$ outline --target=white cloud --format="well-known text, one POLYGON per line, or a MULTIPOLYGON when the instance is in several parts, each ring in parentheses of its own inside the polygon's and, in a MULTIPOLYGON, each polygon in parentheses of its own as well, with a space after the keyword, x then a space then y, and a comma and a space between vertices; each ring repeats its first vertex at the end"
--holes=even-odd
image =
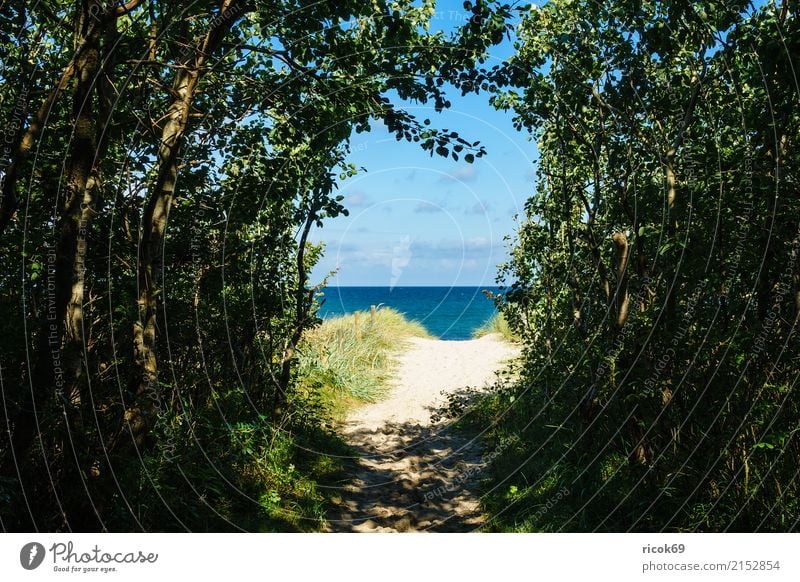
POLYGON ((346 207, 361 207, 366 206, 370 204, 368 197, 362 192, 357 191, 346 195, 344 203, 346 207))
POLYGON ((472 165, 466 165, 450 173, 443 175, 439 182, 472 182, 476 180, 478 176, 477 169, 472 165))

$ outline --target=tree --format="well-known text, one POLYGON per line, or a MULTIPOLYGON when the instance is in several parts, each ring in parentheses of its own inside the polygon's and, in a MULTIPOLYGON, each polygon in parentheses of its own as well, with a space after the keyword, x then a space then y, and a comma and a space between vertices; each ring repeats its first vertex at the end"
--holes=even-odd
POLYGON ((515 389, 515 403, 497 434, 524 429, 530 438, 521 458, 535 457, 510 478, 517 488, 527 490, 505 513, 507 522, 533 529, 606 530, 784 530, 795 510, 792 470, 800 451, 792 436, 798 401, 792 389, 798 364, 796 345, 797 310, 793 293, 786 292, 795 271, 798 202, 787 142, 798 93, 787 81, 798 18, 787 2, 751 10, 748 3, 680 2, 563 2, 530 8, 522 16, 517 53, 491 75, 504 89, 493 97, 494 106, 515 111, 517 125, 537 137, 540 156, 536 192, 530 197, 510 258, 500 276, 515 280, 505 294, 504 312, 526 340, 524 381, 515 389), (530 518, 556 482, 575 492, 554 514, 530 518), (773 345, 773 357, 762 352, 762 344, 773 345), (776 30, 788 45, 777 49, 776 30))
POLYGON ((1 370, 6 420, 0 452, 3 528, 56 530, 229 529, 239 520, 249 527, 265 527, 250 515, 267 516, 268 528, 299 528, 286 508, 303 505, 300 492, 313 490, 313 477, 301 474, 304 438, 330 442, 313 397, 296 392, 295 350, 305 330, 316 324, 313 288, 307 273, 322 250, 308 244, 309 230, 345 210, 336 191, 337 175, 357 172, 345 162, 350 137, 380 119, 398 139, 417 142, 432 155, 478 157, 485 150, 452 131, 434 128, 403 110, 402 101, 432 102, 438 111, 448 107, 444 82, 469 83, 472 66, 506 31, 507 6, 483 1, 470 8, 477 17, 453 36, 428 32, 433 2, 256 2, 221 0, 110 3, 88 0, 79 3, 55 2, 0 9, 10 34, 3 32, 4 86, 0 108, 12 118, 22 95, 30 95, 36 114, 24 109, 10 137, 9 165, 4 167, 0 246, 14 267, 1 275, 4 313, 1 370))

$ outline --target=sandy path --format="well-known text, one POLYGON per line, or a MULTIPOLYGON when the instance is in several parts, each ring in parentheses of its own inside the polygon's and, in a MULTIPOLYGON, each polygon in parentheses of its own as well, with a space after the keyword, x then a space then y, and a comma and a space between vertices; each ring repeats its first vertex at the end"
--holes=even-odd
POLYGON ((359 408, 351 414, 342 430, 343 436, 359 455, 353 481, 342 489, 337 507, 329 516, 330 531, 470 531, 479 528, 483 521, 478 504, 477 480, 482 466, 480 444, 442 425, 431 423, 431 413, 446 400, 443 393, 459 392, 466 387, 481 388, 493 380, 502 363, 517 354, 516 348, 493 335, 466 341, 446 341, 414 338, 407 352, 400 356, 396 377, 389 397, 381 402, 359 408))

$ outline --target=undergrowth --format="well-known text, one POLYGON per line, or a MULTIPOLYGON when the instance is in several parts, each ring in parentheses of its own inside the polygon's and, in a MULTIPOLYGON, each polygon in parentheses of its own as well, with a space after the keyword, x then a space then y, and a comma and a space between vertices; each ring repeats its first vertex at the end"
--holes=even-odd
POLYGON ((115 531, 251 531, 256 532, 317 531, 323 527, 328 501, 324 492, 341 479, 343 467, 339 459, 346 454, 346 447, 329 427, 324 407, 315 399, 295 394, 291 400, 290 413, 276 421, 259 414, 247 405, 246 395, 241 390, 234 389, 216 394, 215 402, 200 414, 189 416, 187 406, 178 406, 168 416, 171 420, 156 427, 158 445, 143 455, 141 464, 131 463, 130 471, 137 474, 136 486, 120 492, 115 531))

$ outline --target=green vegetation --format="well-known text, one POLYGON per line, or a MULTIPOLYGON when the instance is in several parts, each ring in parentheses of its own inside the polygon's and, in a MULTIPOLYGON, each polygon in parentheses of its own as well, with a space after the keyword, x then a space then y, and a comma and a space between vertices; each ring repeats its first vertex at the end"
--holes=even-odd
POLYGON ((306 334, 299 348, 300 356, 299 373, 301 384, 313 392, 320 392, 339 412, 352 403, 374 402, 383 396, 387 381, 394 367, 394 357, 406 344, 409 337, 430 337, 426 329, 419 323, 406 319, 402 314, 391 308, 380 308, 371 313, 365 312, 325 320, 322 325, 306 334))
MULTIPOLYGON (((0 116, 4 120, 0 162, 0 256, 7 258, 0 273, 0 355, 4 418, 0 448, 0 522, 10 531, 263 530, 314 529, 320 526, 324 499, 317 484, 335 474, 337 446, 321 391, 310 390, 299 374, 300 346, 307 331, 314 328, 314 283, 308 275, 323 250, 310 243, 310 231, 346 211, 337 182, 360 171, 347 161, 352 137, 376 126, 435 155, 472 162, 485 154, 485 148, 404 109, 408 103, 426 103, 436 113, 450 106, 445 83, 466 86, 476 80, 475 64, 505 37, 509 12, 505 5, 477 3, 459 28, 448 34, 430 32, 434 2, 337 0, 312 3, 236 0, 131 0, 127 2, 50 0, 0 4, 0 116)), ((312 384, 341 391, 348 367, 326 352, 328 363, 311 371, 312 384)), ((368 398, 371 379, 347 388, 368 398)), ((377 352, 357 355, 377 366, 377 352)))
POLYGON ((512 442, 495 460, 486 504, 496 529, 511 531, 785 531, 797 528, 800 511, 800 424, 797 376, 800 365, 800 235, 798 230, 800 151, 794 146, 800 127, 797 86, 793 82, 800 46, 800 16, 796 2, 769 2, 756 9, 748 2, 642 2, 553 0, 522 15, 519 50, 493 77, 502 86, 492 98, 495 106, 514 110, 519 127, 529 131, 539 144, 538 180, 500 279, 513 282, 506 290, 502 310, 510 326, 523 339, 524 355, 520 381, 503 385, 474 406, 469 423, 490 428, 493 447, 512 442))
POLYGON ((416 143, 429 154, 472 163, 486 153, 482 145, 410 112, 450 108, 449 91, 484 94, 537 143, 537 178, 498 281, 511 281, 498 301, 501 315, 485 327, 521 342, 522 360, 496 389, 474 401, 464 422, 482 430, 493 455, 486 505, 494 528, 506 531, 796 531, 800 512, 800 398, 798 394, 800 298, 800 111, 796 75, 800 50, 800 9, 796 1, 556 0, 515 8, 490 0, 464 2, 465 18, 453 33, 431 32, 435 1, 128 0, 55 0, 0 3, 0 114, 4 122, 0 156, 0 365, 4 421, 0 441, 0 527, 8 531, 315 530, 324 522, 325 484, 340 479, 342 445, 331 429, 331 417, 353 403, 376 400, 400 340, 425 331, 388 310, 323 323, 316 318, 311 270, 323 251, 309 236, 328 219, 347 213, 337 183, 361 171, 347 161, 352 137, 379 124, 397 140, 416 143), (512 55, 502 64, 487 57, 515 29, 512 55))
POLYGON ((128 467, 117 475, 121 481, 138 479, 137 486, 127 490, 130 507, 116 506, 108 515, 114 530, 179 531, 316 531, 324 526, 329 491, 320 485, 332 486, 342 481, 344 467, 339 457, 349 452, 336 436, 320 428, 327 420, 321 407, 293 399, 292 412, 278 424, 267 418, 247 414, 246 394, 241 389, 217 397, 216 404, 225 410, 212 409, 190 417, 188 403, 162 411, 171 421, 168 427, 164 422, 157 425, 154 436, 155 446, 144 455, 141 466, 128 467), (231 492, 229 483, 236 483, 236 494, 231 492), (220 422, 222 414, 230 423, 220 422))
POLYGON ((476 339, 491 334, 498 334, 505 340, 511 342, 518 342, 519 338, 509 324, 504 314, 501 312, 495 314, 485 323, 472 334, 476 339))

